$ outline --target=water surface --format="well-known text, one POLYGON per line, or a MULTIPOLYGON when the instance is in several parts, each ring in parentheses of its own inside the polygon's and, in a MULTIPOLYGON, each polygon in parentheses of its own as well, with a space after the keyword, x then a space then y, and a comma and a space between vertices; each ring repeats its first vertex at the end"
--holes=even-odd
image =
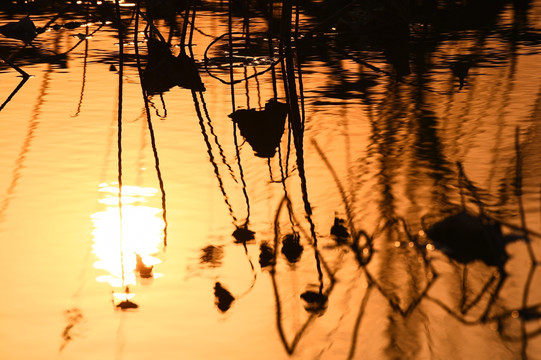
POLYGON ((40 32, 26 48, 21 40, 0 35, 0 80, 0 169, 0 270, 3 289, 0 299, 0 357, 7 359, 146 359, 153 356, 165 359, 537 359, 541 350, 540 236, 541 232, 541 168, 540 121, 541 1, 498 1, 492 2, 419 1, 408 10, 391 1, 382 4, 321 1, 304 1, 287 17, 288 2, 273 2, 273 18, 262 2, 250 2, 250 11, 234 0, 231 15, 226 1, 201 1, 182 41, 184 10, 175 15, 172 35, 167 20, 155 14, 153 30, 145 29, 152 13, 126 2, 119 12, 125 24, 121 51, 114 3, 36 1, 34 5, 1 5, 0 26, 29 16, 40 32), (274 126, 255 130, 264 143, 277 135, 279 143, 264 152, 230 116, 233 112, 274 126), (195 60, 185 75, 170 59, 183 51, 195 60), (149 55, 148 38, 172 43, 149 55), (284 110, 262 111, 270 99, 286 105, 284 110), (149 70, 143 97, 137 52, 141 71, 149 70), (184 87, 165 84, 180 77, 184 87), (206 91, 193 75, 196 68, 206 91), (283 134, 279 123, 287 113, 283 134), (13 66, 30 75, 27 80, 13 66))

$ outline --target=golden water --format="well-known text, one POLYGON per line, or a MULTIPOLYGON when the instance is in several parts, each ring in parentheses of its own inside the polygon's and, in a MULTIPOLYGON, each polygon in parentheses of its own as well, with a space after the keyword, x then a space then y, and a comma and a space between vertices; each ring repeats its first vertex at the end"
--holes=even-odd
MULTIPOLYGON (((0 112, 0 285, 0 359, 9 359, 255 359, 537 359, 541 350, 539 267, 530 260, 540 258, 541 129, 540 120, 541 1, 533 1, 522 24, 509 0, 491 29, 447 31, 430 50, 430 39, 413 32, 410 53, 411 74, 399 81, 332 51, 327 58, 320 48, 302 60, 302 80, 306 120, 303 143, 307 194, 313 214, 307 219, 295 149, 285 132, 279 152, 270 161, 257 157, 227 116, 233 112, 231 88, 200 70, 207 91, 197 98, 201 110, 203 98, 213 127, 204 116, 200 124, 191 91, 176 86, 161 97, 152 95, 150 110, 166 205, 165 227, 161 189, 137 71, 133 57, 124 69, 122 105, 122 187, 119 212, 118 159, 118 42, 115 29, 106 25, 69 53, 64 63, 46 57, 51 49, 60 54, 75 46, 82 28, 51 30, 37 36, 34 45, 42 50, 13 58, 31 77, 0 112), (462 199, 473 212, 488 211, 504 223, 504 234, 515 233, 522 227, 520 200, 531 242, 518 241, 507 246, 506 278, 486 319, 482 317, 501 274, 477 260, 465 266, 452 261, 425 240, 421 220, 440 215, 452 205, 461 206, 462 199), (352 247, 337 245, 330 232, 335 216, 350 220, 349 230, 363 231, 374 239, 374 248, 358 250, 368 261, 360 267, 352 247), (471 67, 463 90, 448 66, 458 55, 474 54, 480 61, 471 67), (298 263, 290 264, 281 252, 281 239, 295 230, 304 250, 298 263), (329 299, 321 311, 309 312, 300 296, 307 291, 318 292, 320 285, 329 299), (217 308, 214 291, 217 281, 236 298, 225 312, 217 308), (249 226, 256 238, 243 245, 236 242, 231 233, 249 216, 249 226), (275 267, 262 267, 259 262, 261 243, 278 247, 275 267), (484 204, 481 208, 460 179, 459 162, 484 204), (517 152, 521 158, 522 197, 516 196, 517 152), (129 298, 139 308, 123 311, 116 305, 129 298), (153 276, 140 276, 136 254, 153 276), (237 134, 240 162, 234 145, 237 134), (289 175, 282 185, 281 171, 289 175), (315 256, 314 233, 319 257, 315 256)), ((194 58, 200 62, 210 41, 227 32, 227 8, 206 0, 198 12, 193 41, 194 58)), ((234 85, 235 108, 261 108, 273 95, 271 71, 234 85)), ((4 101, 22 80, 18 73, 0 60, 0 101, 4 101)), ((386 71, 393 72, 383 56, 375 51, 352 51, 353 56, 386 71)), ((20 41, 0 37, 2 55, 22 46, 20 41)), ((253 64, 234 70, 239 79, 267 67, 253 64)), ((278 100, 286 102, 280 64, 276 67, 278 100)), ((307 10, 300 21, 308 32, 317 21, 307 10)), ((31 17, 41 27, 55 15, 47 12, 31 17)), ((264 29, 265 20, 255 15, 251 20, 254 31, 264 29)), ((228 81, 228 70, 213 70, 213 74, 228 81)), ((134 42, 125 44, 125 54, 135 54, 134 42)), ((234 17, 233 28, 242 30, 242 18, 234 17)), ((0 23, 15 21, 5 13, 0 13, 0 23)), ((156 25, 167 34, 163 21, 156 25)))

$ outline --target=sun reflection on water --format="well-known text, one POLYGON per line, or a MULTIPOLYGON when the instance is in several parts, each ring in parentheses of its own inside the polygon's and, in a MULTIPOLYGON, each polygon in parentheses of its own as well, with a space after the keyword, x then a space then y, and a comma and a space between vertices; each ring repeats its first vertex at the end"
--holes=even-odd
POLYGON ((153 267, 161 262, 158 256, 163 249, 163 236, 164 222, 161 216, 163 209, 149 206, 149 200, 158 193, 157 189, 147 187, 127 186, 122 186, 122 226, 120 226, 120 216, 118 206, 118 187, 113 184, 101 184, 99 190, 102 195, 98 202, 105 207, 91 216, 94 227, 93 234, 94 239, 93 252, 98 258, 93 267, 104 270, 108 273, 97 277, 97 281, 109 283, 115 289, 115 297, 124 300, 132 298, 135 294, 128 288, 144 279, 160 277, 162 275, 153 271, 153 267))

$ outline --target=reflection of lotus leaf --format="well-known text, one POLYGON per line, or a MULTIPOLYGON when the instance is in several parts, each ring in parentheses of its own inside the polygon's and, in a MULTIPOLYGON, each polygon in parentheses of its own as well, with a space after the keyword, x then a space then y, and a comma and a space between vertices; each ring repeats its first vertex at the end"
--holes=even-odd
POLYGON ((308 290, 299 296, 306 302, 305 309, 309 312, 318 313, 322 313, 327 307, 328 297, 320 292, 316 292, 308 290))
POLYGON ((276 153, 276 149, 279 145, 285 126, 285 122, 288 112, 288 106, 271 99, 265 106, 264 110, 258 111, 254 109, 245 109, 237 110, 233 113, 229 115, 239 127, 241 134, 251 146, 258 157, 269 158, 273 157, 276 153))
POLYGON ((186 0, 147 0, 146 3, 148 14, 152 19, 165 19, 169 21, 174 21, 177 12, 182 11, 186 6, 186 0))
POLYGON ((300 238, 298 234, 289 234, 284 237, 283 241, 282 252, 290 263, 294 263, 298 261, 301 256, 303 251, 303 247, 300 243, 300 238))
POLYGON ((337 240, 343 241, 347 239, 350 235, 346 228, 345 229, 344 222, 346 222, 342 219, 335 217, 333 226, 331 228, 330 234, 335 236, 337 240))
POLYGON ((122 310, 135 309, 137 309, 139 306, 135 303, 129 300, 124 300, 116 305, 116 307, 122 310))
POLYGON ((450 67, 454 75, 459 78, 460 84, 459 91, 460 89, 461 91, 465 84, 465 80, 468 75, 468 74, 471 64, 469 61, 463 60, 458 60, 450 65, 450 67))
POLYGON ((209 264, 212 266, 220 266, 223 256, 223 249, 219 246, 209 245, 207 246, 201 250, 202 254, 200 258, 202 264, 209 264))
POLYGON ((266 243, 261 243, 260 248, 259 262, 262 268, 265 267, 275 264, 274 249, 266 243))
POLYGON ((0 26, 0 33, 6 37, 20 40, 27 44, 31 43, 36 36, 37 35, 36 28, 32 20, 27 16, 17 22, 10 23, 0 26))
POLYGON ((231 293, 226 289, 222 286, 220 282, 216 282, 214 288, 214 294, 216 298, 216 304, 219 309, 223 312, 226 312, 230 307, 232 303, 235 299, 231 293))
POLYGON ((426 230, 426 234, 434 243, 435 247, 439 249, 452 259, 465 264, 479 260, 490 266, 502 266, 508 260, 508 255, 505 249, 505 239, 502 235, 501 227, 500 223, 492 219, 484 217, 477 217, 463 211, 450 216, 436 223, 426 230))
POLYGON ((237 243, 244 243, 248 241, 253 240, 255 237, 255 232, 254 232, 250 230, 246 227, 237 227, 235 231, 231 234, 235 239, 237 243))
POLYGON ((178 86, 196 91, 206 91, 198 72, 195 62, 189 56, 182 52, 177 57, 172 54, 168 44, 164 42, 154 39, 149 39, 148 44, 148 63, 144 71, 142 80, 145 90, 150 94, 159 94, 167 91, 175 86, 178 86))
POLYGON ((153 266, 148 266, 143 262, 142 258, 139 254, 135 254, 136 258, 136 270, 139 274, 141 278, 152 278, 153 276, 152 272, 153 270, 153 266))

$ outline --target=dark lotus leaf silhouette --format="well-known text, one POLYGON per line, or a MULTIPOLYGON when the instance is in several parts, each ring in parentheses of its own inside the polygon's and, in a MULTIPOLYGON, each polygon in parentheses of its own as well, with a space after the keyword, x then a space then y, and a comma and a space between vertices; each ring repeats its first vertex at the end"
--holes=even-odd
POLYGON ((465 80, 468 74, 469 70, 471 66, 471 62, 466 60, 458 60, 450 65, 450 67, 453 73, 456 77, 458 77, 460 85, 459 86, 459 91, 460 89, 461 91, 465 84, 465 80))
POLYGON ((237 243, 244 243, 254 239, 255 237, 255 232, 250 230, 245 226, 241 226, 243 227, 237 227, 235 231, 231 234, 235 239, 237 243))
POLYGON ((115 27, 117 27, 117 21, 116 12, 114 4, 115 3, 102 1, 96 8, 96 10, 94 14, 93 14, 96 20, 104 23, 109 21, 112 22, 115 27))
POLYGON ((350 235, 345 226, 344 225, 345 221, 342 219, 335 217, 333 226, 331 227, 330 234, 334 236, 335 236, 337 241, 343 241, 347 239, 350 235))
POLYGON ((518 238, 509 236, 503 237, 501 229, 501 225, 498 221, 482 216, 474 216, 464 211, 462 211, 437 222, 425 231, 427 235, 433 242, 436 248, 442 251, 449 257, 461 263, 466 264, 474 261, 479 260, 490 266, 503 266, 508 259, 508 255, 505 249, 506 244, 518 238))
POLYGON ((36 28, 33 22, 28 15, 22 19, 17 22, 11 22, 4 25, 0 26, 0 33, 6 37, 15 39, 23 41, 25 44, 29 44, 33 41, 37 34, 36 28))
POLYGON ((274 249, 266 243, 261 243, 260 248, 259 262, 262 268, 265 267, 270 266, 275 264, 274 249))
POLYGON ((143 74, 142 84, 145 89, 149 94, 161 94, 176 86, 197 91, 206 91, 202 82, 195 63, 189 56, 182 52, 177 57, 172 54, 168 44, 162 41, 154 39, 150 39, 147 43, 148 49, 148 62, 143 74))
POLYGON ((186 0, 146 0, 146 5, 149 16, 153 19, 164 19, 170 21, 175 21, 176 13, 182 11, 186 6, 186 0))
POLYGON ((129 300, 124 300, 117 304, 116 307, 122 310, 137 309, 139 306, 135 303, 129 300))
POLYGON ((300 243, 300 238, 298 234, 294 233, 295 234, 290 234, 286 235, 282 241, 282 252, 290 263, 295 263, 299 260, 301 256, 303 251, 303 247, 300 243))
POLYGON ((386 58, 387 62, 393 66, 395 72, 399 77, 409 75, 411 72, 409 61, 409 52, 408 27, 396 27, 393 31, 391 38, 388 38, 382 41, 383 51, 386 58))
POLYGON ((289 106, 272 99, 267 102, 264 110, 246 109, 237 110, 228 116, 238 125, 242 135, 251 146, 254 151, 256 156, 264 158, 270 158, 274 156, 279 145, 284 129, 289 106))
POLYGON ((214 288, 214 294, 216 298, 216 304, 219 310, 223 312, 226 312, 230 308, 232 303, 235 299, 231 293, 226 289, 222 286, 220 282, 216 282, 214 288))
POLYGON ((299 296, 306 302, 305 309, 310 312, 319 313, 323 312, 327 308, 328 298, 324 293, 307 290, 299 296))
POLYGON ((84 25, 84 23, 76 21, 72 21, 64 24, 63 27, 67 29, 73 29, 78 28, 84 25))
POLYGON ((142 258, 139 254, 135 254, 136 256, 136 270, 140 277, 143 278, 152 278, 153 276, 152 272, 153 270, 153 266, 148 266, 143 262, 142 258))
POLYGON ((224 254, 223 248, 220 246, 209 245, 201 249, 202 253, 200 257, 200 261, 205 264, 209 264, 212 266, 220 266, 223 258, 224 254))

